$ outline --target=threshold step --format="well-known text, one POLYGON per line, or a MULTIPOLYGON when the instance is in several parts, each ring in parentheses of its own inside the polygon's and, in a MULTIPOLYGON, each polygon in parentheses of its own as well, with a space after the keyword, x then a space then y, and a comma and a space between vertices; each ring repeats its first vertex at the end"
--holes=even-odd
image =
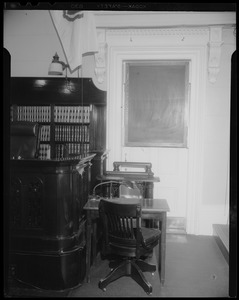
POLYGON ((227 262, 229 262, 229 225, 225 224, 213 224, 213 234, 218 245, 227 262))

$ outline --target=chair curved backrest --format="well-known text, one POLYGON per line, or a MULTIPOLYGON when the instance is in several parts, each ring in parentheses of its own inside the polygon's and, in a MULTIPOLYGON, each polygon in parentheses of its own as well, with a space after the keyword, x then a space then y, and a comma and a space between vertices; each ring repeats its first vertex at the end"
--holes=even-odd
POLYGON ((40 127, 38 123, 26 121, 15 121, 11 123, 10 132, 10 151, 11 149, 10 157, 12 158, 19 159, 17 158, 30 159, 37 158, 39 153, 39 129, 40 127))

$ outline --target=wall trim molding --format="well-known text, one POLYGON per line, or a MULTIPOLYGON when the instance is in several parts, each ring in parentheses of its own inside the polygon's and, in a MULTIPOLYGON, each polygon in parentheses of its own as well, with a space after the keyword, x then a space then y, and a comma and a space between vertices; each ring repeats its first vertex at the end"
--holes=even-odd
POLYGON ((136 27, 145 28, 149 27, 154 28, 158 27, 187 26, 229 26, 236 25, 236 12, 199 12, 165 11, 99 11, 95 11, 95 20, 97 28, 129 28, 136 27))
POLYGON ((107 36, 121 36, 128 35, 141 36, 168 35, 207 35, 208 33, 208 27, 191 27, 189 28, 142 28, 122 29, 108 29, 107 32, 107 36))

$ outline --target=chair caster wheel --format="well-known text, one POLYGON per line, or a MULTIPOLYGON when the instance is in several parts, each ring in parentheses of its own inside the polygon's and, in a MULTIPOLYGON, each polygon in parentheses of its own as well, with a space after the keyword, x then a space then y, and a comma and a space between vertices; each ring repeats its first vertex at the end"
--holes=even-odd
POLYGON ((105 292, 106 291, 106 287, 103 288, 101 285, 103 281, 103 280, 102 278, 99 282, 98 286, 101 290, 105 292))
POLYGON ((152 294, 152 292, 147 292, 147 295, 151 296, 152 294))

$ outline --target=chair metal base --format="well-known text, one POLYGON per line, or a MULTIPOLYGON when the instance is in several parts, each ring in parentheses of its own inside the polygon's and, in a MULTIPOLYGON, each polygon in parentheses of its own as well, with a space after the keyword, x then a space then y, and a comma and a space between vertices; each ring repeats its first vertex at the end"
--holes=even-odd
POLYGON ((99 284, 99 288, 105 291, 106 291, 106 286, 110 283, 123 276, 129 276, 135 280, 144 290, 147 294, 151 294, 152 292, 152 286, 146 279, 143 273, 144 272, 149 272, 154 273, 156 270, 156 266, 154 265, 149 264, 142 260, 128 259, 127 259, 120 263, 117 261, 111 262, 109 266, 112 270, 111 271, 105 278, 100 280, 99 284))

